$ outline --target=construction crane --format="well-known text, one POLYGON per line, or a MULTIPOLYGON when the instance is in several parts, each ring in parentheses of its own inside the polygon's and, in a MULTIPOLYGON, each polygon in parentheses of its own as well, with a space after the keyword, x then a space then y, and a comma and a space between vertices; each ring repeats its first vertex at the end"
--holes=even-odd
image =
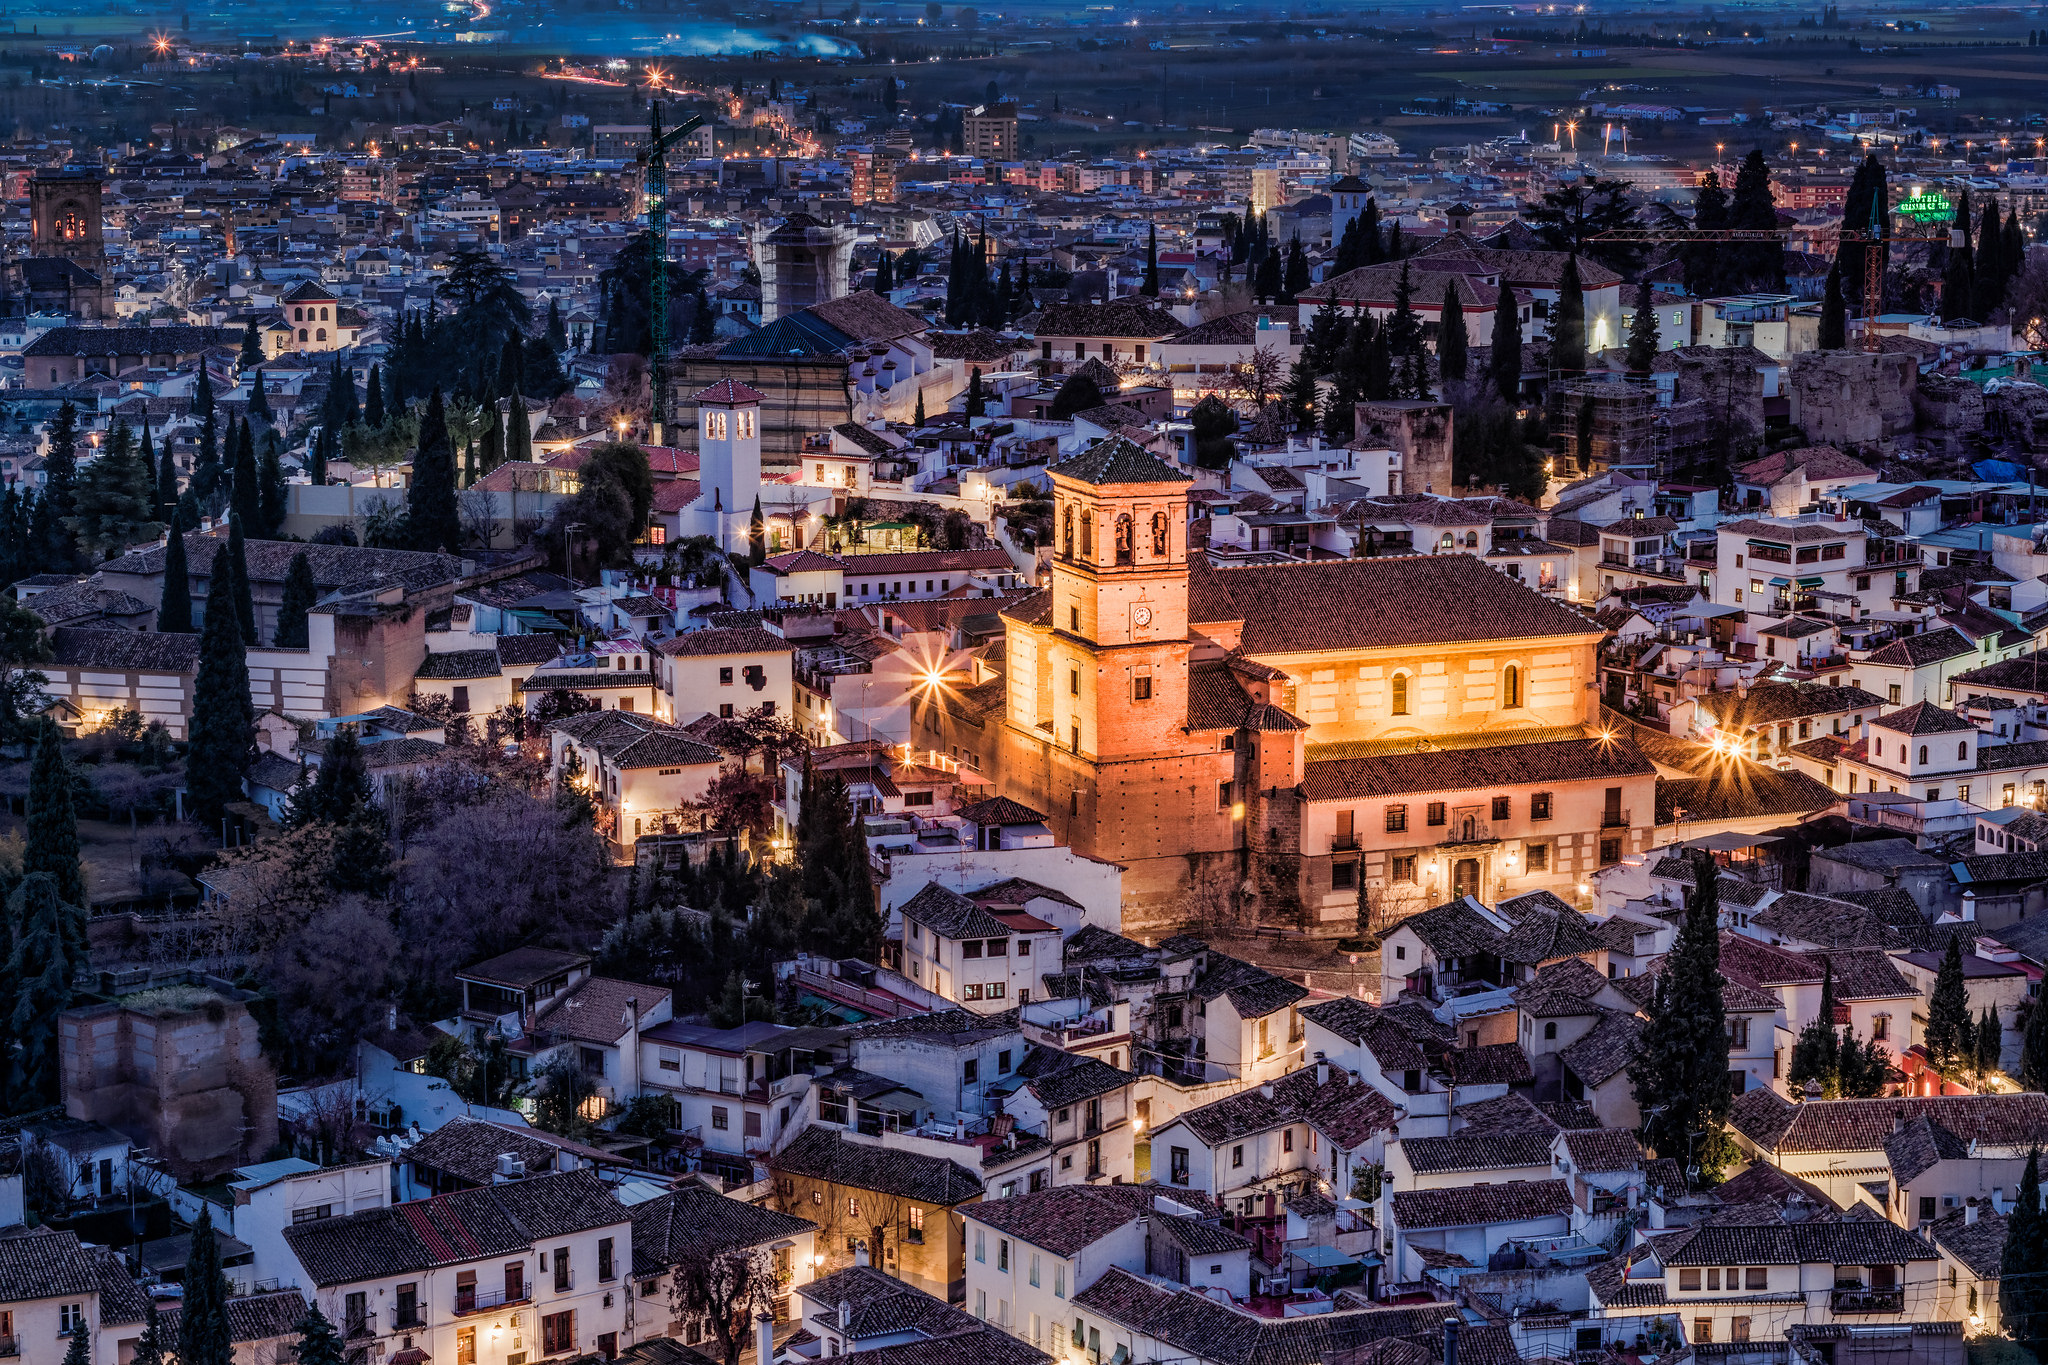
MULTIPOLYGON (((1783 242, 1798 234, 1796 229, 1669 229, 1659 230, 1610 231, 1588 238, 1589 243, 1708 243, 1783 242)), ((1860 348, 1868 354, 1880 350, 1874 320, 1882 310, 1885 251, 1868 248, 1864 253, 1863 307, 1865 322, 1860 348)), ((1876 248, 1905 243, 1938 243, 1960 246, 1960 230, 1951 228, 1931 235, 1901 235, 1887 231, 1883 215, 1874 199, 1871 220, 1867 228, 1841 231, 1839 240, 1865 242, 1876 248)))
POLYGON ((701 116, 691 116, 664 133, 660 100, 650 100, 650 130, 644 190, 644 208, 649 236, 650 318, 651 339, 649 436, 652 445, 665 445, 669 335, 669 266, 667 151, 704 123, 701 116))

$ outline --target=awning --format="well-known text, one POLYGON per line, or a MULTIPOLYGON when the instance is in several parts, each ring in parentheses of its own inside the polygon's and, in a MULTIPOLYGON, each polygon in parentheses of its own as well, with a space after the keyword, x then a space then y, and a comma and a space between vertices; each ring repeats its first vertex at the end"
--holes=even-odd
POLYGON ((1824 586, 1826 580, 1822 577, 1801 577, 1797 580, 1799 587, 1814 588, 1824 586))
POLYGON ((1332 1247, 1321 1245, 1312 1245, 1306 1247, 1291 1249, 1289 1254, 1305 1265, 1317 1269, 1332 1269, 1354 1264, 1356 1258, 1343 1254, 1332 1247))
POLYGON ((1784 577, 1773 577, 1769 581, 1772 586, 1789 587, 1792 581, 1784 577))

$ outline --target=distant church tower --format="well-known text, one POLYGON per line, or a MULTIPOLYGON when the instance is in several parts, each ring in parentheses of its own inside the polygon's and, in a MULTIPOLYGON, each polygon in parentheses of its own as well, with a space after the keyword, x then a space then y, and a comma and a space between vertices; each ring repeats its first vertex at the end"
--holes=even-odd
POLYGON ((102 225, 102 173, 94 166, 69 165, 36 170, 28 184, 31 213, 30 256, 19 264, 17 285, 32 307, 61 309, 91 320, 112 316, 112 293, 102 225))
POLYGON ((810 306, 843 297, 851 291, 852 250, 859 234, 850 226, 830 224, 800 211, 779 223, 758 229, 753 238, 755 264, 761 275, 762 303, 761 321, 766 324, 810 306))
POLYGON ((752 507, 761 490, 760 408, 765 396, 742 382, 726 378, 693 395, 698 417, 700 495, 692 507, 692 534, 709 534, 727 552, 746 553, 752 507))

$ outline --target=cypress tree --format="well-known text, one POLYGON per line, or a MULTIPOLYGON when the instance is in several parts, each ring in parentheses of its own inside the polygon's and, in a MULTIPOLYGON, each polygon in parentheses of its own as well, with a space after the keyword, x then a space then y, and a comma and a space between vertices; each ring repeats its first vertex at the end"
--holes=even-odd
POLYGON ((890 252, 883 250, 880 254, 877 262, 874 289, 877 294, 885 297, 895 289, 894 268, 894 258, 890 252))
POLYGON ((1584 297, 1575 254, 1567 257, 1559 286, 1559 295, 1551 323, 1550 368, 1554 374, 1565 377, 1581 374, 1586 370, 1587 352, 1584 297))
POLYGON ((1653 290, 1650 280, 1646 276, 1638 281, 1626 350, 1626 366, 1632 374, 1646 376, 1651 373, 1658 347, 1659 336, 1653 290))
MULTIPOLYGON (((241 779, 249 762, 253 722, 244 639, 230 597, 210 592, 204 619, 198 672, 195 681, 187 767, 192 814, 203 828, 217 832, 227 805, 242 799, 241 779)), ((214 577, 216 590, 224 586, 218 569, 214 577)))
POLYGON ((1379 264, 1386 259, 1380 224, 1380 216, 1375 197, 1369 196, 1357 222, 1361 254, 1358 264, 1363 265, 1379 264))
POLYGON ((919 389, 917 396, 913 420, 914 429, 923 428, 927 423, 927 414, 922 389, 919 389))
POLYGON ((2023 1034, 2019 1073, 2017 1079, 2024 1090, 2037 1093, 2048 1092, 2048 1008, 2037 1000, 2025 1004, 2028 1014, 2023 1034))
POLYGON ((330 429, 322 428, 311 443, 306 462, 306 471, 310 482, 316 486, 324 485, 328 478, 328 465, 335 452, 335 437, 330 429))
POLYGON ((2001 217, 1995 199, 1987 199, 1979 225, 1974 265, 1972 318, 1986 323, 2003 304, 2008 273, 2003 260, 2004 236, 2001 217))
POLYGON ((166 1365, 165 1358, 167 1348, 166 1333, 161 1323, 154 1298, 146 1299, 144 1329, 137 1343, 131 1365, 166 1365))
POLYGON ((309 643, 308 614, 317 597, 316 587, 307 552, 301 550, 294 555, 285 578, 280 606, 277 614, 273 643, 280 648, 307 648, 309 643))
POLYGON ((530 417, 523 399, 516 395, 511 402, 504 458, 508 461, 532 463, 532 447, 530 417))
POLYGON ((63 739, 55 724, 46 720, 41 726, 33 754, 28 793, 23 872, 48 874, 60 899, 71 906, 87 905, 73 792, 73 772, 63 753, 63 739))
POLYGON ((258 537, 262 539, 277 539, 281 534, 288 512, 288 494, 283 473, 276 431, 266 432, 265 447, 258 469, 258 537))
POLYGON ((353 369, 344 364, 337 354, 330 391, 337 394, 337 413, 340 425, 360 425, 362 421, 362 412, 357 399, 353 369))
POLYGON ((1160 282, 1157 246, 1156 225, 1149 225, 1144 276, 1139 292, 1144 296, 1158 298, 1160 291, 1160 282))
POLYGON ((408 519, 416 548, 453 553, 460 548, 461 533, 457 499, 454 457, 446 422, 445 410, 438 385, 433 391, 421 421, 418 447, 408 499, 408 519))
POLYGON ((1839 1097, 1843 1057, 1840 1038, 1833 1025, 1834 999, 1831 965, 1825 964, 1820 1007, 1815 1017, 1799 1033, 1791 1056, 1787 1080, 1796 1092, 1809 1080, 1819 1081, 1823 1098, 1839 1097))
POLYGON ((264 359, 256 327, 252 324, 244 328, 238 364, 240 368, 260 367, 264 359))
POLYGON ((61 407, 49 430, 44 470, 45 478, 32 523, 45 572, 62 573, 76 569, 80 557, 69 523, 77 514, 77 470, 76 461, 77 411, 68 399, 61 407))
POLYGON ((84 912, 58 898, 55 881, 46 871, 27 874, 7 902, 10 922, 18 927, 7 964, 7 977, 14 991, 7 1023, 18 1048, 11 1065, 11 1109, 16 1112, 38 1108, 59 1098, 59 1044, 56 1019, 72 1002, 74 976, 87 965, 84 943, 84 912))
MULTIPOLYGON (((1738 170, 1729 212, 1730 227, 1741 230, 1771 232, 1777 228, 1777 216, 1768 168, 1761 150, 1751 150, 1738 170)), ((1735 252, 1735 259, 1741 262, 1741 285, 1746 290, 1782 291, 1784 286, 1783 248, 1776 240, 1733 244, 1721 249, 1735 252)))
MULTIPOLYGON (((318 1305, 317 1299, 309 1298, 307 1310, 295 1327, 301 1338, 297 1351, 297 1365, 344 1365, 343 1345, 334 1327, 325 1317, 318 1305)), ((139 1356, 133 1365, 144 1365, 139 1356)))
POLYGON ((165 552, 165 569, 156 628, 161 633, 192 633, 189 567, 183 527, 174 525, 168 534, 165 552))
POLYGON ((232 479, 230 494, 230 510, 241 517, 245 525, 260 525, 261 495, 252 428, 245 417, 238 423, 233 436, 232 479))
POLYGON ((212 417, 215 412, 215 395, 207 366, 202 363, 199 370, 193 396, 192 409, 193 415, 202 420, 212 417))
POLYGON ((2016 1192, 2014 1209, 2008 1217, 2005 1243, 2001 1253, 1999 1291, 2001 1322, 2004 1332, 2039 1357, 2048 1346, 2048 1290, 2042 1286, 2043 1267, 2048 1267, 2048 1216, 2041 1208, 2039 1147, 2031 1149, 2016 1192))
POLYGON ((252 380, 251 393, 248 406, 248 417, 267 424, 274 422, 274 414, 269 402, 266 385, 260 365, 254 372, 252 380))
POLYGON ((63 1360, 62 1365, 90 1365, 89 1333, 83 1330, 73 1331, 70 1336, 63 1360))
POLYGON ((1282 302, 1292 303, 1301 292, 1309 288, 1311 283, 1310 269, 1300 240, 1297 236, 1291 242, 1287 253, 1280 297, 1282 302))
POLYGON ((178 1350, 180 1365, 230 1365, 233 1355, 233 1335, 226 1310, 231 1290, 223 1270, 218 1240, 208 1208, 202 1201, 200 1217, 193 1226, 191 1244, 186 1267, 178 1350))
POLYGON ((373 364, 369 369, 363 415, 364 424, 371 429, 381 429, 385 422, 386 417, 379 366, 373 364))
POLYGON ((66 523, 81 547, 93 556, 110 558, 133 543, 151 536, 154 524, 150 516, 155 497, 156 470, 145 469, 126 422, 117 420, 100 455, 88 465, 79 481, 75 515, 66 523))
MULTIPOLYGON (((1687 291, 1696 296, 1710 296, 1728 292, 1729 272, 1728 244, 1723 242, 1691 242, 1684 247, 1684 281, 1687 291)), ((1693 228, 1700 232, 1721 231, 1730 227, 1728 199, 1717 171, 1711 170, 1704 175, 1695 199, 1693 228)))
POLYGON ((1960 244, 1947 247, 1947 261, 1943 274, 1941 309, 1943 321, 1965 317, 1975 302, 1974 254, 1971 244, 1972 223, 1968 192, 1966 188, 1960 194, 1952 225, 1953 230, 1960 233, 1960 244))
POLYGON ((1842 261, 1839 253, 1826 279, 1817 339, 1818 348, 1824 350, 1839 350, 1846 348, 1846 308, 1842 286, 1842 261))
POLYGON ((1923 1041, 1931 1062, 1944 1075, 1969 1061, 1963 1040, 1970 1024, 1959 935, 1950 938, 1929 999, 1928 1019, 1923 1041))
POLYGON ((1274 300, 1281 294, 1283 286, 1281 260, 1278 253, 1269 251, 1263 254, 1254 273, 1253 292, 1261 303, 1274 300))
MULTIPOLYGON (((172 522, 179 496, 178 475, 171 447, 168 442, 154 471, 155 479, 155 505, 152 518, 168 525, 172 522)), ((145 422, 143 446, 146 458, 152 450, 152 440, 149 428, 145 422)))
POLYGON ((1637 1104, 1644 1116, 1642 1135, 1659 1156, 1675 1158, 1703 1186, 1718 1183, 1720 1170, 1734 1158, 1733 1145, 1723 1126, 1729 1107, 1727 1034, 1719 959, 1718 868, 1707 854, 1692 853, 1695 888, 1688 896, 1685 921, 1659 975, 1654 1004, 1629 1072, 1637 1104))
POLYGON ((1979 1017, 1974 1036, 1974 1067, 1981 1089, 1986 1078, 2000 1070, 2002 1054, 2002 1026, 1995 1004, 1979 1017))
POLYGON ((964 412, 969 419, 986 415, 986 398, 981 371, 977 366, 970 371, 970 380, 964 412))
POLYGON ((1468 337, 1461 297, 1462 290, 1457 276, 1446 276, 1444 301, 1441 311, 1437 347, 1438 371, 1444 381, 1461 381, 1466 378, 1468 367, 1468 337))
POLYGON ((1363 250, 1359 216, 1354 216, 1346 224, 1336 245, 1332 275, 1341 275, 1362 265, 1363 250))
POLYGON ((756 494, 749 521, 748 540, 749 544, 748 555, 749 564, 755 566, 765 563, 766 557, 766 534, 765 521, 759 495, 756 494))
POLYGON ((217 415, 209 411, 201 420, 199 448, 194 460, 189 490, 196 499, 211 498, 221 479, 221 471, 217 415))
POLYGON ((1522 375, 1522 339, 1518 307, 1512 288, 1502 288, 1498 293, 1490 341, 1491 347, 1490 366, 1494 386, 1506 403, 1515 404, 1519 401, 1522 375))
POLYGON ((504 462, 502 418, 494 402, 487 409, 482 435, 479 468, 486 474, 504 462))
MULTIPOLYGON (((257 644, 252 587, 247 569, 246 547, 242 523, 238 513, 231 511, 229 515, 229 536, 226 550, 229 596, 225 600, 232 608, 245 646, 257 644)), ((220 557, 217 551, 216 565, 220 557)))

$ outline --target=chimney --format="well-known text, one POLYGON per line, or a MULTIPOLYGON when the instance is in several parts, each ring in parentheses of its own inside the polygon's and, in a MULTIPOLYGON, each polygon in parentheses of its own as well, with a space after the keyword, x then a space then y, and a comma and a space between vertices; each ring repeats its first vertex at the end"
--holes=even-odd
POLYGON ((871 1264, 867 1244, 863 1241, 857 1244, 855 1252, 855 1266, 867 1266, 871 1264))
POLYGON ((769 1365, 774 1353, 774 1322, 770 1315, 764 1313, 757 1315, 755 1322, 755 1338, 757 1365, 769 1365))
POLYGON ((1316 1084, 1319 1088, 1328 1084, 1330 1076, 1330 1069, 1326 1054, 1322 1051, 1318 1051, 1315 1055, 1315 1068, 1316 1084))
POLYGON ((1272 1082, 1262 1082, 1259 1088, 1263 1097, 1270 1100, 1274 1098, 1274 1088, 1272 1082))
POLYGON ((1444 1365, 1458 1365, 1458 1336, 1461 1323, 1458 1317, 1452 1315, 1444 1320, 1444 1365))
POLYGON ((1965 1226, 1974 1225, 1978 1222, 1980 1214, 1979 1202, 1973 1197, 1967 1201, 1965 1208, 1965 1226))
MULTIPOLYGON (((850 1301, 843 1299, 838 1304, 838 1326, 841 1333, 850 1329, 850 1301)), ((864 1263, 864 1248, 857 1255, 857 1263, 864 1263)))
POLYGON ((1961 902, 1961 919, 1967 923, 1974 923, 1976 919, 1976 895, 1974 891, 1967 890, 1962 893, 1961 902))

